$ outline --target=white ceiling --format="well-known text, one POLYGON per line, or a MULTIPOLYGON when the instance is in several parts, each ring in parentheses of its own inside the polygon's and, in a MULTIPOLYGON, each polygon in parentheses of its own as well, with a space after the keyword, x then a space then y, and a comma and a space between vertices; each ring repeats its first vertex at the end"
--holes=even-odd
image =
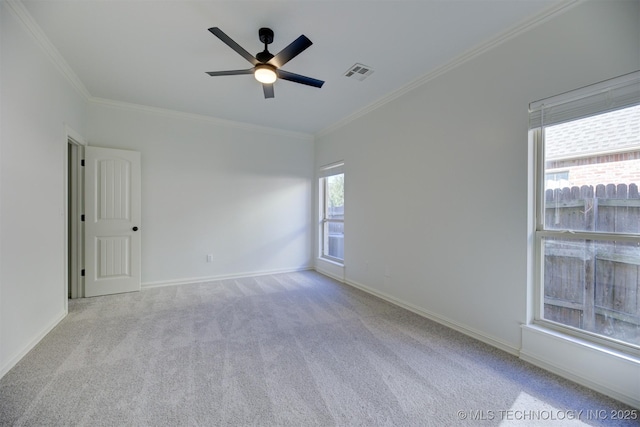
POLYGON ((320 132, 405 88, 412 82, 520 26, 525 22, 559 4, 559 0, 455 0, 389 1, 375 0, 221 1, 23 0, 22 4, 76 75, 92 97, 214 117, 263 126, 312 134, 320 132), (303 33, 315 44, 283 66, 284 70, 324 80, 326 84, 320 89, 284 81, 275 82, 275 99, 264 99, 261 85, 250 75, 211 77, 204 72, 251 68, 250 64, 206 30, 215 25, 251 53, 255 54, 264 48, 257 37, 259 27, 269 27, 275 31, 275 41, 268 47, 274 55, 303 33), (375 72, 363 82, 346 78, 343 74, 356 62, 372 66, 375 72))

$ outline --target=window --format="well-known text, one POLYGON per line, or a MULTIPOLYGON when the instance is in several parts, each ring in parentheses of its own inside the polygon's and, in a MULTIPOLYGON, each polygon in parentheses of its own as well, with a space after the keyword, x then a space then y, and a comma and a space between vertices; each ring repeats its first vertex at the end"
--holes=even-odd
POLYGON ((335 262, 343 263, 344 259, 344 178, 343 163, 328 166, 321 169, 319 182, 320 208, 320 225, 319 230, 320 256, 335 262))
POLYGON ((640 182, 640 71, 625 76, 532 104, 530 110, 531 132, 536 144, 536 283, 537 289, 536 322, 619 349, 638 353, 640 349, 640 197, 638 189, 640 182))

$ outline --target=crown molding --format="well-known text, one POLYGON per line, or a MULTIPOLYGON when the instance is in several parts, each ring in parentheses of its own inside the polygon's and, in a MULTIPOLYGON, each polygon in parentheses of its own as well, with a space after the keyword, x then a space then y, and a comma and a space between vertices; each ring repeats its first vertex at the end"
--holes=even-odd
POLYGON ((3 3, 7 4, 9 10, 32 36, 40 47, 58 70, 68 81, 72 86, 85 100, 89 100, 91 96, 88 90, 63 57, 33 18, 20 0, 3 0, 3 3))
POLYGON ((497 36, 469 50, 445 64, 421 76, 395 91, 379 99, 333 124, 332 124, 313 135, 317 138, 327 135, 366 115, 371 112, 427 83, 507 41, 512 39, 561 14, 586 0, 568 0, 551 7, 538 14, 519 23, 497 36))
POLYGON ((154 115, 177 119, 188 120, 211 123, 221 126, 225 126, 248 131, 258 132, 307 140, 312 143, 314 139, 313 134, 285 130, 241 122, 218 118, 211 116, 185 112, 131 103, 96 97, 92 97, 88 100, 90 104, 108 107, 117 109, 141 112, 154 115))

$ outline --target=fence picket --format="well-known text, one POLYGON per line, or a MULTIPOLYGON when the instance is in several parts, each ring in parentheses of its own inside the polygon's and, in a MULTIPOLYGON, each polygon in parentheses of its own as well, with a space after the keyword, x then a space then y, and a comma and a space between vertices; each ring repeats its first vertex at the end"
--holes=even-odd
MULTIPOLYGON (((545 318, 599 333, 610 331, 623 331, 632 343, 640 344, 640 259, 637 244, 632 242, 612 242, 590 241, 577 247, 571 239, 547 240, 545 248, 544 277, 545 281, 545 318)), ((640 233, 640 196, 637 184, 601 184, 594 186, 568 187, 545 191, 545 225, 551 229, 561 229, 606 232, 640 233)))

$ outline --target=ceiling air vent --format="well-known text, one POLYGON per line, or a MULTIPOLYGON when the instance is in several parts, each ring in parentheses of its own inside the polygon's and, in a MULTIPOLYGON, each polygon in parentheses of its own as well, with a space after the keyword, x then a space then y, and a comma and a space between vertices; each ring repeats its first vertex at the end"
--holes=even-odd
POLYGON ((344 74, 346 77, 358 80, 359 82, 364 80, 373 73, 373 69, 370 67, 362 64, 356 63, 344 74))

